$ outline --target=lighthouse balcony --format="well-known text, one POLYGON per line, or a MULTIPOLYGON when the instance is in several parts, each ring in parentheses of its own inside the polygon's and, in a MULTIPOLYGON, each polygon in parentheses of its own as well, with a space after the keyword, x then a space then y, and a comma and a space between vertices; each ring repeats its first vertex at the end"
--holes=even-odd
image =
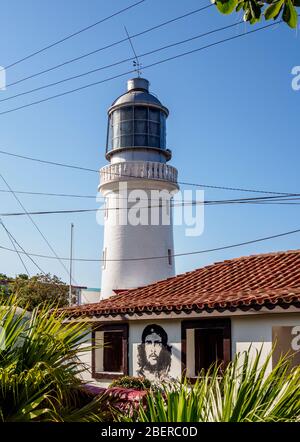
POLYGON ((100 186, 110 182, 127 181, 137 178, 141 179, 165 181, 177 184, 177 169, 169 165, 164 163, 145 161, 125 161, 127 162, 122 162, 110 164, 100 169, 100 186))

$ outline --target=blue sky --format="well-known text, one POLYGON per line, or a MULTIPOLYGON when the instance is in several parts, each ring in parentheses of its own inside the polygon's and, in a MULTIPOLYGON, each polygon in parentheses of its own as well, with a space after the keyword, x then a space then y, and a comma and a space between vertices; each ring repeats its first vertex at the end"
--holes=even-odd
MULTIPOLYGON (((169 109, 167 142, 173 153, 172 164, 179 169, 179 180, 214 185, 292 192, 299 192, 299 121, 300 93, 291 88, 291 69, 300 63, 298 34, 285 26, 281 25, 145 70, 143 75, 151 81, 151 89, 169 109)), ((0 150, 97 169, 106 164, 104 156, 108 107, 115 98, 125 91, 128 75, 100 85, 15 112, 0 116, 0 150)), ((13 1, 3 3, 1 11, 0 65, 5 66, 134 2, 117 0, 108 2, 99 0, 43 0, 13 1)), ((11 83, 33 73, 108 44, 125 36, 124 26, 133 34, 209 3, 208 0, 146 0, 143 4, 7 70, 7 82, 11 83)), ((204 234, 196 238, 185 236, 183 227, 174 227, 176 253, 222 246, 300 228, 298 205, 229 205, 206 207, 204 234)), ((0 171, 14 190, 97 195, 98 174, 49 166, 0 155, 0 171)), ((70 222, 75 224, 75 257, 101 258, 103 227, 97 224, 95 214, 86 214, 38 216, 34 219, 60 256, 68 256, 70 222)), ((134 44, 138 54, 241 20, 239 15, 221 16, 212 8, 135 39, 134 44)), ((0 99, 132 56, 129 43, 117 46, 0 92, 0 99)), ((300 234, 234 249, 176 259, 176 271, 180 273, 214 262, 250 254, 298 248, 300 234)), ((128 63, 26 96, 0 103, 0 112, 130 70, 132 65, 128 63)), ((37 253, 50 254, 49 249, 26 217, 2 218, 7 227, 26 250, 37 253)), ((98 207, 96 200, 19 195, 27 210, 54 210, 98 207)), ((143 58, 142 63, 147 64, 244 32, 249 26, 243 25, 143 58)), ((74 276, 78 284, 100 286, 100 263, 76 263, 74 276)), ((24 272, 16 254, 1 250, 0 255, 0 272, 12 275, 24 272)), ((205 199, 237 198, 256 195, 218 190, 205 190, 205 199)), ((37 259, 40 267, 67 280, 67 274, 55 260, 37 259)), ((20 207, 10 194, 0 193, 1 213, 20 211, 20 207)), ((0 246, 11 246, 4 231, 0 231, 0 246)), ((35 273, 35 267, 26 259, 30 272, 35 273)), ((0 189, 6 189, 1 181, 0 189)))

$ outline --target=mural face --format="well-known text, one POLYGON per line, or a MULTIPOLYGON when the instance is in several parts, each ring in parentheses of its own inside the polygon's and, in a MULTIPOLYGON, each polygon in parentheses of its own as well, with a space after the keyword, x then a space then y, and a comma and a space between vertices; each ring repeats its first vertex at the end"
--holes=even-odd
POLYGON ((166 380, 170 377, 168 375, 170 370, 172 349, 168 344, 168 336, 165 330, 160 325, 152 324, 144 328, 142 335, 141 343, 138 347, 138 367, 139 365, 138 375, 143 376, 152 381, 161 381, 166 380))

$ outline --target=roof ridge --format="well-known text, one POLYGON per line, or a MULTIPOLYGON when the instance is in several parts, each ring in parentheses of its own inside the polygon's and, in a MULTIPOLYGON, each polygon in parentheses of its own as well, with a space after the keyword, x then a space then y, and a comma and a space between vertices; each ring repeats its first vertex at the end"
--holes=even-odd
POLYGON ((277 299, 295 299, 300 303, 300 249, 281 251, 246 256, 215 263, 134 289, 125 289, 117 294, 96 303, 66 308, 66 310, 72 314, 95 311, 110 312, 117 311, 139 311, 168 308, 168 306, 201 305, 215 305, 219 303, 228 305, 232 302, 244 303, 248 304, 253 302, 260 305, 260 300, 277 299))
POLYGON ((278 256, 282 255, 299 254, 300 256, 300 249, 290 249, 292 250, 283 251, 267 252, 241 256, 229 259, 226 259, 222 261, 217 261, 213 263, 195 270, 199 270, 205 268, 216 265, 217 264, 222 264, 251 259, 256 258, 263 258, 271 256, 278 256))
POLYGON ((217 265, 222 266, 220 265, 225 265, 237 262, 238 261, 250 260, 256 258, 260 259, 269 257, 273 256, 277 256, 295 254, 300 254, 300 249, 290 249, 292 250, 282 251, 268 252, 264 253, 249 255, 228 259, 221 261, 217 261, 202 267, 201 267, 185 272, 169 277, 165 279, 155 281, 149 284, 148 284, 134 288, 129 289, 125 289, 116 295, 117 297, 125 292, 129 292, 149 287, 149 288, 154 285, 158 285, 163 284, 167 281, 173 280, 184 277, 186 275, 202 271, 206 269, 209 269, 217 265))

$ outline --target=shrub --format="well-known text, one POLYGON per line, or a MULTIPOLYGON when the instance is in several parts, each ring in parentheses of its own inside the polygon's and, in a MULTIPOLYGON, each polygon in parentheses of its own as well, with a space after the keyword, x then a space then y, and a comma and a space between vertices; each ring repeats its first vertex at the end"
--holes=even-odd
POLYGON ((182 382, 175 382, 171 384, 163 384, 163 391, 149 391, 146 398, 146 407, 141 406, 138 413, 126 420, 145 422, 276 422, 283 421, 287 422, 300 421, 300 366, 291 370, 288 358, 282 358, 273 368, 271 372, 267 371, 273 354, 271 352, 266 359, 262 358, 261 351, 252 360, 248 351, 243 354, 244 358, 237 354, 233 361, 228 365, 220 377, 218 367, 212 367, 210 371, 199 378, 194 386, 189 385, 186 379, 182 382))
POLYGON ((5 346, 0 346, 0 422, 35 421, 53 422, 66 421, 101 421, 103 417, 103 400, 102 396, 94 398, 84 389, 84 384, 80 379, 80 375, 85 368, 78 359, 78 353, 87 351, 91 348, 87 344, 89 331, 84 323, 64 324, 67 318, 66 313, 60 313, 56 309, 49 314, 49 305, 35 310, 30 314, 19 308, 16 299, 12 297, 0 306, 0 324, 5 334, 5 346))
POLYGON ((151 388, 151 382, 147 379, 143 377, 124 376, 114 381, 110 384, 109 388, 118 387, 130 389, 143 390, 147 390, 151 388))

